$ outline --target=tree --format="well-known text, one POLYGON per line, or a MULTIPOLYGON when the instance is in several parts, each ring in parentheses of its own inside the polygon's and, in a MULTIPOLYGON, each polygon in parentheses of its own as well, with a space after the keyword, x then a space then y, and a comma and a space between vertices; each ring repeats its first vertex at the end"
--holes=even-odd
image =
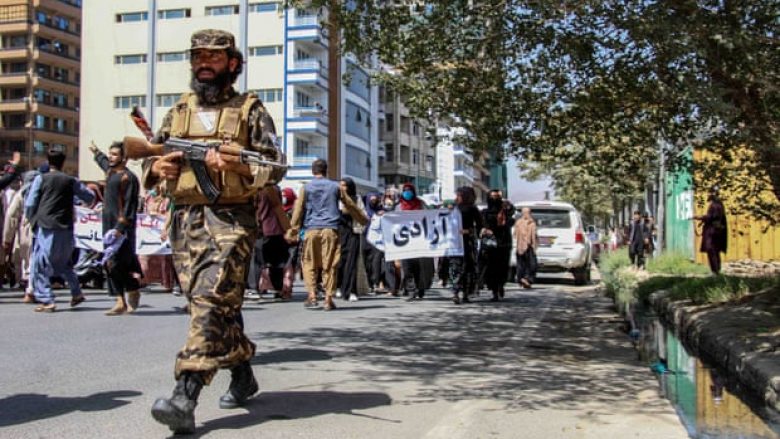
POLYGON ((507 153, 528 161, 544 160, 582 166, 589 174, 612 181, 648 171, 644 164, 658 159, 658 143, 665 145, 664 155, 672 167, 680 149, 693 145, 718 159, 709 161, 701 173, 709 175, 723 187, 748 185, 721 168, 737 150, 745 149, 755 158, 744 165, 751 167, 753 193, 773 193, 772 204, 752 203, 748 207, 757 215, 779 222, 777 204, 780 194, 780 96, 779 3, 775 0, 492 0, 382 1, 370 0, 312 0, 312 7, 331 7, 331 16, 342 30, 342 49, 365 59, 374 56, 392 68, 375 76, 409 98, 408 104, 415 116, 456 115, 471 135, 463 141, 473 150, 487 150, 497 155, 507 153), (593 153, 601 160, 588 159, 593 153))

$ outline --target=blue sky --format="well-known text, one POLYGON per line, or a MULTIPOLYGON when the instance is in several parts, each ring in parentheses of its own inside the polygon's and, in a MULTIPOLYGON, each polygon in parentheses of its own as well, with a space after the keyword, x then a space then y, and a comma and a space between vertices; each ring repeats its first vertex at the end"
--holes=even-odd
POLYGON ((507 163, 509 193, 508 197, 512 202, 525 201, 539 201, 544 199, 545 191, 550 191, 552 199, 555 199, 548 179, 533 182, 529 182, 521 178, 514 159, 509 159, 507 163))

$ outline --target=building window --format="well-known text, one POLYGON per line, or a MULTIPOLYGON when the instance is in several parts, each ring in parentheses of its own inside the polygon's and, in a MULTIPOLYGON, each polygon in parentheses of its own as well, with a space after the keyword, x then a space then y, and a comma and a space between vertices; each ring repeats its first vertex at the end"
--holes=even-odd
POLYGON ((370 98, 370 83, 369 76, 361 69, 354 64, 355 63, 348 62, 347 72, 350 77, 350 81, 347 88, 353 93, 368 101, 370 98))
POLYGON ((283 52, 283 45, 275 45, 273 46, 264 46, 250 47, 249 52, 250 56, 268 56, 282 54, 283 52))
POLYGON ((282 7, 281 3, 275 2, 265 2, 261 3, 257 3, 249 4, 248 12, 252 13, 273 12, 280 11, 282 7))
POLYGON ((419 151, 415 149, 413 150, 412 151, 412 163, 413 165, 417 165, 419 161, 419 151))
POLYGON ((224 6, 211 6, 205 8, 205 14, 208 16, 233 15, 240 13, 239 12, 239 5, 226 5, 224 6))
POLYGON ((370 142, 370 113, 366 110, 347 100, 346 107, 346 113, 345 117, 346 121, 346 132, 367 142, 370 142))
POLYGON ((258 96, 262 102, 266 103, 275 102, 281 102, 283 98, 283 89, 261 89, 254 91, 258 96))
POLYGON ((369 153, 361 149, 347 143, 346 148, 346 157, 349 157, 346 161, 346 168, 345 170, 347 174, 364 180, 370 180, 371 168, 371 161, 369 153))
POLYGON ((392 143, 389 143, 385 144, 385 161, 388 162, 393 162, 394 160, 394 144, 392 143))
POLYGON ((180 62, 189 60, 189 51, 183 52, 176 52, 158 53, 157 58, 158 62, 180 62))
POLYGON ((134 95, 132 96, 120 96, 114 97, 114 109, 129 109, 135 106, 144 107, 146 106, 146 95, 134 95))
POLYGON ((49 146, 48 142, 43 142, 39 140, 34 140, 33 143, 33 150, 37 153, 42 153, 48 150, 49 146))
POLYGON ((158 11, 158 19, 174 19, 189 18, 191 15, 191 11, 188 7, 187 9, 178 9, 162 10, 158 11))
POLYGON ((295 98, 296 96, 296 107, 299 108, 309 108, 312 106, 311 103, 311 97, 308 95, 299 91, 296 91, 295 98))
POLYGON ((386 122, 387 132, 392 132, 394 129, 394 115, 392 114, 387 114, 386 117, 386 122))
POLYGON ((298 165, 305 165, 310 163, 319 158, 326 158, 325 146, 312 145, 306 140, 296 137, 295 142, 295 148, 294 163, 298 165))
POLYGON ((164 107, 166 108, 174 106, 177 103, 181 96, 181 94, 176 93, 172 94, 156 94, 155 105, 158 107, 164 107))
POLYGON ((146 21, 148 20, 148 12, 130 12, 128 13, 121 13, 116 15, 116 22, 121 23, 133 22, 146 21))
POLYGON ((409 146, 404 145, 400 145, 400 157, 399 162, 408 164, 409 162, 410 149, 409 146))
POLYGON ((426 157, 425 166, 425 170, 428 172, 433 172, 434 162, 434 157, 430 155, 429 155, 427 156, 426 157))
POLYGON ((12 36, 3 36, 2 43, 3 41, 3 48, 9 49, 10 48, 22 48, 26 47, 27 43, 27 37, 24 35, 16 35, 12 36))
POLYGON ((400 126, 400 130, 402 133, 409 134, 410 132, 410 118, 403 116, 401 116, 400 126))
POLYGON ((417 122, 413 122, 412 125, 412 134, 416 136, 419 135, 419 126, 417 122))
POLYGON ((147 54, 133 54, 131 55, 119 55, 115 56, 115 64, 138 64, 147 62, 147 54))

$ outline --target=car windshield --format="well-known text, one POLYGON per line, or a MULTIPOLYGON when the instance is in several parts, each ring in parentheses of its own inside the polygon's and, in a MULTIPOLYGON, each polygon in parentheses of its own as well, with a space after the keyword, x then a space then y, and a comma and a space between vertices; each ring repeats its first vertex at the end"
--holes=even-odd
POLYGON ((538 209, 532 208, 532 216, 536 221, 538 228, 567 229, 571 227, 571 222, 570 215, 568 210, 548 209, 538 209))

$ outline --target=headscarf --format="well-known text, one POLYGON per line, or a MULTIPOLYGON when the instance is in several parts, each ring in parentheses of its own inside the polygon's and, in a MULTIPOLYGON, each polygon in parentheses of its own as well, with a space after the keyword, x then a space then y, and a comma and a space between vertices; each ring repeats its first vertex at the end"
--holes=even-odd
POLYGON ((476 194, 473 188, 468 186, 462 186, 456 190, 456 193, 460 195, 461 199, 460 207, 461 206, 465 207, 473 205, 476 201, 476 194))
POLYGON ((382 204, 383 199, 382 195, 378 192, 370 192, 365 195, 363 199, 366 213, 370 220, 376 212, 384 210, 382 204), (371 205, 370 201, 372 197, 376 197, 378 200, 378 206, 375 207, 371 205))
POLYGON ((402 196, 399 204, 399 209, 403 211, 406 210, 422 210, 424 207, 421 200, 417 196, 415 186, 411 183, 405 183, 402 187, 402 192, 407 190, 411 190, 413 194, 412 200, 405 200, 402 196))
POLYGON ((289 213, 293 208, 296 200, 297 200, 297 196, 292 188, 286 187, 282 189, 282 195, 284 198, 284 202, 282 206, 285 213, 289 213))
POLYGON ((348 196, 354 201, 357 201, 357 194, 356 185, 353 179, 349 178, 350 177, 346 177, 341 179, 342 182, 346 183, 347 189, 346 191, 348 196))

